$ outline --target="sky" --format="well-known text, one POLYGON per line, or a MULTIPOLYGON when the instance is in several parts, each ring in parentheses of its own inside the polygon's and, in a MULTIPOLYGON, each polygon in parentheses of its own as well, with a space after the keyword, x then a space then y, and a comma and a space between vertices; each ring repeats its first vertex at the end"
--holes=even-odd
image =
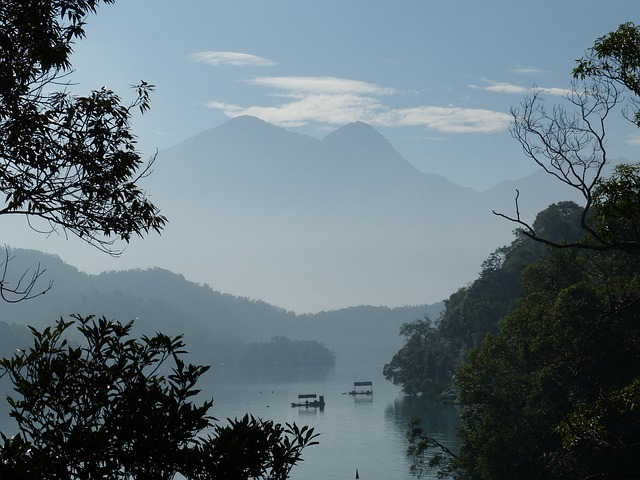
MULTIPOLYGON (((235 0, 222 2, 214 0, 119 0, 113 5, 103 5, 87 19, 86 37, 76 45, 72 60, 74 70, 72 90, 81 94, 103 86, 115 91, 127 102, 135 99, 131 86, 143 80, 155 85, 149 112, 132 118, 139 149, 147 157, 240 115, 252 115, 292 131, 319 138, 348 123, 362 120, 377 129, 401 155, 422 172, 438 174, 461 186, 483 191, 503 181, 520 179, 538 169, 510 133, 511 113, 533 89, 541 89, 550 104, 560 99, 570 85, 572 68, 595 40, 628 21, 639 21, 640 6, 636 0, 595 1, 541 0, 533 3, 509 0, 235 0)), ((64 239, 45 238, 27 229, 24 242, 11 243, 19 234, 12 224, 5 224, 5 239, 10 245, 56 253, 73 266, 90 273, 138 266, 136 256, 125 255, 112 264, 101 254, 80 242, 61 245, 64 239)), ((630 123, 617 114, 610 120, 607 149, 610 157, 638 161, 640 134, 630 123)), ((262 296, 258 282, 251 291, 228 291, 222 283, 211 282, 214 289, 240 296, 246 295, 301 312, 338 307, 334 304, 308 306, 284 296, 276 302, 262 296)), ((211 280, 194 277, 187 257, 180 272, 189 280, 207 283, 211 280)), ((162 192, 150 192, 154 203, 162 206, 162 192)), ((153 265, 168 268, 168 259, 158 259, 153 265)), ((380 299, 380 304, 395 305, 390 291, 388 299, 380 299)), ((390 278, 388 284, 401 285, 400 279, 390 278)), ((474 279, 461 277, 459 287, 474 279)))
MULTIPOLYGON (((573 66, 597 38, 617 28, 622 22, 637 21, 640 8, 633 0, 612 0, 608 2, 548 0, 529 2, 499 0, 477 1, 410 0, 394 1, 370 0, 257 0, 211 1, 121 0, 103 7, 87 21, 87 38, 76 46, 73 61, 78 88, 95 88, 104 85, 131 99, 129 86, 143 80, 156 85, 151 112, 133 119, 140 150, 149 155, 244 113, 300 133, 320 138, 348 122, 363 121, 378 129, 407 160, 423 172, 441 174, 456 184, 482 191, 506 179, 519 179, 536 169, 510 134, 511 112, 533 88, 543 89, 551 103, 569 88, 573 66)), ((608 140, 611 157, 637 158, 640 138, 630 124, 618 118, 608 140)))

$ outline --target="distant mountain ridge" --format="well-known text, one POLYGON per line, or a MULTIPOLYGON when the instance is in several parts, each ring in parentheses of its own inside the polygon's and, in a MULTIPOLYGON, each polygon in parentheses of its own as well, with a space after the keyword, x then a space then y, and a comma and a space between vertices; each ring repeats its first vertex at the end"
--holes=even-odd
MULTIPOLYGON (((189 350, 198 361, 208 364, 230 364, 240 342, 266 342, 276 335, 294 340, 316 340, 336 353, 340 365, 384 365, 400 347, 403 340, 399 337, 399 325, 429 315, 436 320, 443 304, 394 308, 361 306, 309 315, 300 315, 265 303, 214 291, 208 286, 196 284, 177 274, 161 269, 137 270, 105 272, 99 275, 88 275, 63 262, 56 256, 28 250, 12 250, 9 279, 38 264, 45 273, 37 286, 46 287, 48 280, 53 280, 53 288, 45 295, 16 304, 0 302, 0 320, 12 325, 45 327, 61 317, 66 318, 72 314, 104 316, 125 323, 136 318, 137 332, 149 335, 157 331, 172 335, 184 335, 189 350)), ((16 339, 28 340, 26 329, 16 339)), ((26 344, 11 345, 10 353, 16 348, 25 348, 26 344)), ((11 331, 20 332, 14 327, 11 331)))
POLYGON ((523 218, 532 221, 537 213, 556 201, 578 199, 575 193, 548 175, 537 173, 515 182, 504 182, 483 193, 458 186, 438 175, 421 172, 403 158, 379 132, 362 122, 345 125, 320 140, 295 133, 252 117, 238 117, 158 153, 152 174, 140 184, 170 221, 162 235, 133 240, 119 259, 100 255, 80 241, 65 241, 63 236, 46 238, 24 229, 23 219, 4 219, 3 241, 12 246, 54 252, 78 268, 94 273, 102 271, 160 268, 184 275, 192 281, 213 286, 217 290, 264 301, 298 313, 311 313, 359 305, 394 306, 431 304, 440 301, 475 278, 482 263, 494 249, 511 242, 514 224, 493 215, 492 210, 514 214, 516 189, 520 191, 519 210, 523 218))
MULTIPOLYGON (((422 173, 410 164, 371 126, 358 122, 341 127, 320 140, 294 133, 245 115, 197 135, 159 154, 153 175, 148 179, 149 191, 163 192, 163 205, 170 222, 161 244, 168 259, 162 266, 174 271, 185 271, 184 262, 172 261, 188 232, 189 252, 200 253, 201 260, 188 266, 194 279, 208 282, 225 291, 243 294, 302 312, 359 304, 384 305, 411 305, 439 301, 474 278, 483 260, 496 248, 510 242, 514 225, 492 214, 492 209, 513 213, 515 190, 498 189, 482 193, 458 186, 437 175, 422 173)), ((573 192, 563 192, 560 183, 544 176, 536 177, 533 189, 522 190, 521 213, 532 221, 534 214, 556 201, 570 199, 573 192)), ((148 257, 142 250, 135 254, 148 257)))

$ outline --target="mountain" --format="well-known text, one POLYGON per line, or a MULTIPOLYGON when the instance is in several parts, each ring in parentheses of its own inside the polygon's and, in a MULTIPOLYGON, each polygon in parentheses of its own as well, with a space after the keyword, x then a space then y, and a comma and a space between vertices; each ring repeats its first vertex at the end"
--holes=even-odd
POLYGON ((520 191, 519 208, 525 219, 532 221, 536 213, 556 201, 576 198, 574 194, 548 175, 536 174, 516 182, 506 182, 484 193, 455 185, 441 176, 420 172, 404 159, 378 131, 361 122, 347 124, 320 140, 291 132, 246 115, 201 133, 173 147, 158 153, 152 174, 143 180, 142 186, 170 221, 162 235, 133 240, 121 257, 112 259, 95 251, 78 241, 66 241, 63 236, 42 237, 16 224, 17 219, 4 219, 3 241, 9 245, 53 252, 82 270, 96 274, 102 271, 160 267, 224 292, 259 300, 299 313, 310 313, 359 305, 394 306, 431 304, 442 300, 475 278, 483 261, 495 248, 510 243, 515 225, 492 214, 492 210, 513 214, 516 189, 520 191))
POLYGON ((12 250, 7 279, 13 280, 28 268, 38 265, 44 273, 38 283, 38 287, 47 287, 49 279, 54 282, 52 288, 44 295, 14 304, 0 301, 0 334, 5 335, 0 341, 0 356, 10 354, 16 349, 28 346, 30 337, 25 326, 32 325, 41 328, 51 324, 60 317, 66 318, 71 314, 104 316, 125 323, 135 318, 136 333, 150 335, 158 331, 171 335, 184 335, 189 352, 200 363, 218 365, 224 363, 232 366, 249 342, 267 342, 278 336, 295 340, 320 342, 336 354, 338 365, 377 365, 381 368, 403 344, 399 334, 400 325, 428 315, 436 320, 443 304, 395 308, 362 306, 314 314, 299 315, 263 302, 221 293, 188 280, 181 275, 162 269, 155 269, 104 272, 98 275, 88 275, 65 263, 57 256, 29 250, 12 250))
MULTIPOLYGON (((148 192, 162 192, 161 206, 171 222, 159 244, 164 252, 136 250, 136 256, 152 266, 150 255, 163 258, 162 267, 189 274, 194 280, 212 284, 221 290, 258 298, 302 313, 362 304, 398 306, 437 302, 474 278, 489 252, 511 241, 514 225, 492 214, 494 209, 512 213, 516 186, 483 193, 460 187, 439 176, 422 173, 406 161, 377 130, 363 123, 348 124, 318 140, 291 132, 251 117, 239 117, 187 140, 159 154, 153 175, 148 179, 148 192)), ((535 184, 521 193, 528 200, 520 206, 530 217, 555 201, 566 199, 548 177, 535 178, 535 184)))

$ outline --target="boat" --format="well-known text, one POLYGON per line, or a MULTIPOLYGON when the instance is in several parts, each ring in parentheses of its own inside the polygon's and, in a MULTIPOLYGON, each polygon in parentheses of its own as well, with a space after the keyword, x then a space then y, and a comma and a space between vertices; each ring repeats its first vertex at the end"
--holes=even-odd
POLYGON ((323 409, 325 405, 324 396, 319 396, 316 394, 298 394, 298 402, 292 402, 291 407, 303 407, 307 408, 312 407, 319 408, 323 409))
POLYGON ((373 395, 372 381, 361 381, 359 382, 354 382, 354 390, 347 393, 350 395, 373 395), (362 389, 362 388, 370 387, 367 389, 362 389))

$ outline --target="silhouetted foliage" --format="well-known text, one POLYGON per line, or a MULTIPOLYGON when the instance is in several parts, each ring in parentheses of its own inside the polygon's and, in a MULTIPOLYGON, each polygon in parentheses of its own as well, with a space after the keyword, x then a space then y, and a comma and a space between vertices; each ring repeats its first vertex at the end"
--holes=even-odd
POLYGON ((234 478, 240 479, 261 478, 285 479, 294 465, 300 461, 302 448, 316 443, 313 429, 275 423, 247 417, 222 426, 208 414, 213 402, 194 403, 194 399, 199 392, 195 385, 209 367, 186 364, 182 359, 185 345, 180 338, 157 334, 152 337, 131 338, 132 321, 124 326, 120 322, 74 316, 71 321, 59 320, 55 326, 39 331, 32 329, 33 345, 9 358, 0 359, 3 376, 11 380, 15 393, 8 398, 12 417, 17 423, 17 434, 13 436, 2 435, 3 444, 0 450, 0 478, 69 479, 111 478, 116 479, 172 479, 178 473, 189 479, 234 478))
POLYGON ((625 165, 617 167, 614 175, 608 179, 603 178, 603 169, 608 162, 606 146, 607 117, 620 106, 629 120, 640 126, 639 96, 640 90, 640 28, 629 22, 621 25, 617 30, 599 38, 573 70, 574 82, 565 99, 565 104, 555 104, 550 112, 546 109, 542 91, 537 91, 523 101, 520 109, 513 109, 514 122, 512 133, 522 146, 524 153, 548 173, 563 183, 580 192, 585 202, 580 225, 586 234, 573 242, 559 242, 551 239, 521 218, 516 194, 516 215, 511 217, 500 213, 495 213, 520 225, 524 234, 537 241, 559 248, 578 248, 594 250, 619 250, 634 253, 640 253, 640 240, 634 231, 631 236, 613 236, 602 230, 603 226, 620 222, 635 228, 637 220, 637 208, 633 207, 633 197, 638 195, 638 185, 632 181, 638 167, 625 165), (603 216, 610 216, 604 223, 603 216), (594 217, 598 219, 596 228, 594 217), (618 217, 615 221, 612 214, 618 217))
MULTIPOLYGON (((71 57, 74 42, 84 37, 85 18, 99 7, 100 0, 45 1, 39 0, 4 0, 0 5, 0 163, 0 190, 3 194, 0 215, 24 215, 34 230, 47 233, 60 231, 65 235, 70 233, 106 252, 114 255, 120 253, 112 246, 117 238, 128 242, 132 236, 161 231, 166 221, 136 183, 150 171, 135 148, 136 140, 129 125, 133 108, 143 112, 149 108, 149 95, 154 86, 143 81, 134 88, 136 97, 131 104, 125 105, 114 92, 103 87, 84 96, 70 94, 71 57)), ((35 295, 34 284, 24 282, 13 287, 4 281, 0 283, 0 292, 5 299, 17 300, 35 295)), ((114 0, 104 0, 108 5, 114 0)))
POLYGON ((400 332, 407 340, 405 345, 392 359, 390 363, 385 365, 383 369, 384 376, 396 385, 400 385, 406 394, 423 394, 431 396, 437 395, 450 385, 455 368, 456 350, 449 340, 440 335, 430 320, 427 318, 402 325, 400 332))
MULTIPOLYGON (((246 417, 221 427, 208 413, 213 402, 194 403, 197 381, 209 367, 187 364, 181 358, 186 353, 182 339, 161 334, 131 338, 132 321, 126 325, 100 318, 74 316, 71 321, 59 320, 56 325, 40 331, 31 327, 34 345, 0 361, 3 376, 11 381, 14 391, 7 400, 17 427, 17 435, 2 434, 0 453, 0 479, 60 480, 117 479, 173 479, 178 473, 189 479, 234 478, 287 478, 291 467, 301 460, 301 449, 316 442, 313 430, 246 417), (76 327, 75 338, 70 338, 72 325, 76 327)), ((129 123, 134 109, 146 112, 154 86, 143 81, 134 86, 135 98, 128 106, 106 86, 82 96, 72 94, 70 55, 75 41, 84 37, 85 18, 99 8, 100 0, 3 0, 0 5, 0 191, 3 195, 0 215, 24 215, 32 228, 38 232, 72 234, 111 256, 120 254, 114 242, 161 231, 167 221, 137 184, 149 171, 153 158, 145 165, 136 149, 136 140, 129 123)), ((33 289, 43 272, 38 266, 31 275, 23 273, 12 283, 7 279, 9 250, 0 266, 0 296, 13 303, 45 293, 33 289)))
POLYGON ((3 165, 0 181, 0 188, 5 195, 0 214, 18 214, 44 219, 51 229, 62 228, 111 253, 111 235, 128 241, 132 235, 161 230, 165 220, 136 185, 136 181, 147 171, 135 149, 135 137, 129 128, 132 108, 149 109, 149 93, 154 87, 144 82, 135 87, 137 97, 130 106, 122 105, 119 96, 104 87, 85 96, 73 96, 64 88, 66 76, 71 72, 70 58, 74 42, 84 36, 85 16, 96 11, 100 1, 75 1, 7 0, 0 7, 0 153, 3 165), (57 86, 62 86, 62 92, 51 91, 57 86))
POLYGON ((272 337, 271 342, 254 342, 247 345, 239 361, 241 366, 261 369, 270 368, 324 368, 333 367, 335 363, 335 355, 323 345, 316 341, 293 340, 280 336, 272 337))
POLYGON ((578 109, 575 116, 558 107, 548 116, 536 97, 524 103, 524 114, 516 119, 515 135, 525 148, 525 152, 557 178, 582 192, 586 202, 579 219, 584 234, 578 239, 554 238, 555 229, 547 230, 521 222, 519 215, 512 219, 524 227, 523 233, 532 239, 557 248, 527 268, 520 282, 523 290, 514 309, 500 322, 498 333, 489 335, 478 349, 473 349, 458 373, 463 423, 463 444, 457 462, 460 479, 519 479, 542 478, 610 479, 637 478, 640 471, 640 415, 637 406, 640 401, 638 384, 640 359, 640 237, 638 233, 639 190, 638 165, 618 165, 608 179, 601 176, 606 161, 605 118, 622 99, 624 89, 631 93, 632 119, 638 125, 637 99, 640 92, 637 81, 640 64, 640 29, 629 23, 599 39, 573 72, 578 79, 592 82, 582 89, 574 88, 568 100, 578 109))
MULTIPOLYGON (((482 345, 487 334, 497 334, 500 322, 513 310, 522 291, 520 277, 527 267, 546 255, 548 247, 529 238, 516 230, 516 239, 508 246, 498 248, 483 262, 481 272, 476 280, 451 295, 445 302, 445 308, 438 322, 419 320, 402 325, 400 332, 407 339, 405 344, 394 356, 391 362, 385 366, 383 372, 386 378, 402 387, 405 393, 435 396, 454 386, 455 371, 465 360, 469 351, 482 345)), ((537 215, 534 225, 555 241, 574 241, 581 234, 580 223, 582 208, 572 202, 560 202, 550 206, 537 215)))
POLYGON ((286 480, 293 466, 302 461, 301 452, 304 447, 317 444, 314 429, 306 426, 301 428, 294 424, 278 424, 268 420, 257 419, 252 416, 247 415, 239 420, 229 420, 229 425, 224 427, 215 424, 213 434, 208 437, 206 441, 199 446, 197 451, 203 461, 198 463, 198 469, 191 479, 198 480, 236 480, 253 479, 286 480))

